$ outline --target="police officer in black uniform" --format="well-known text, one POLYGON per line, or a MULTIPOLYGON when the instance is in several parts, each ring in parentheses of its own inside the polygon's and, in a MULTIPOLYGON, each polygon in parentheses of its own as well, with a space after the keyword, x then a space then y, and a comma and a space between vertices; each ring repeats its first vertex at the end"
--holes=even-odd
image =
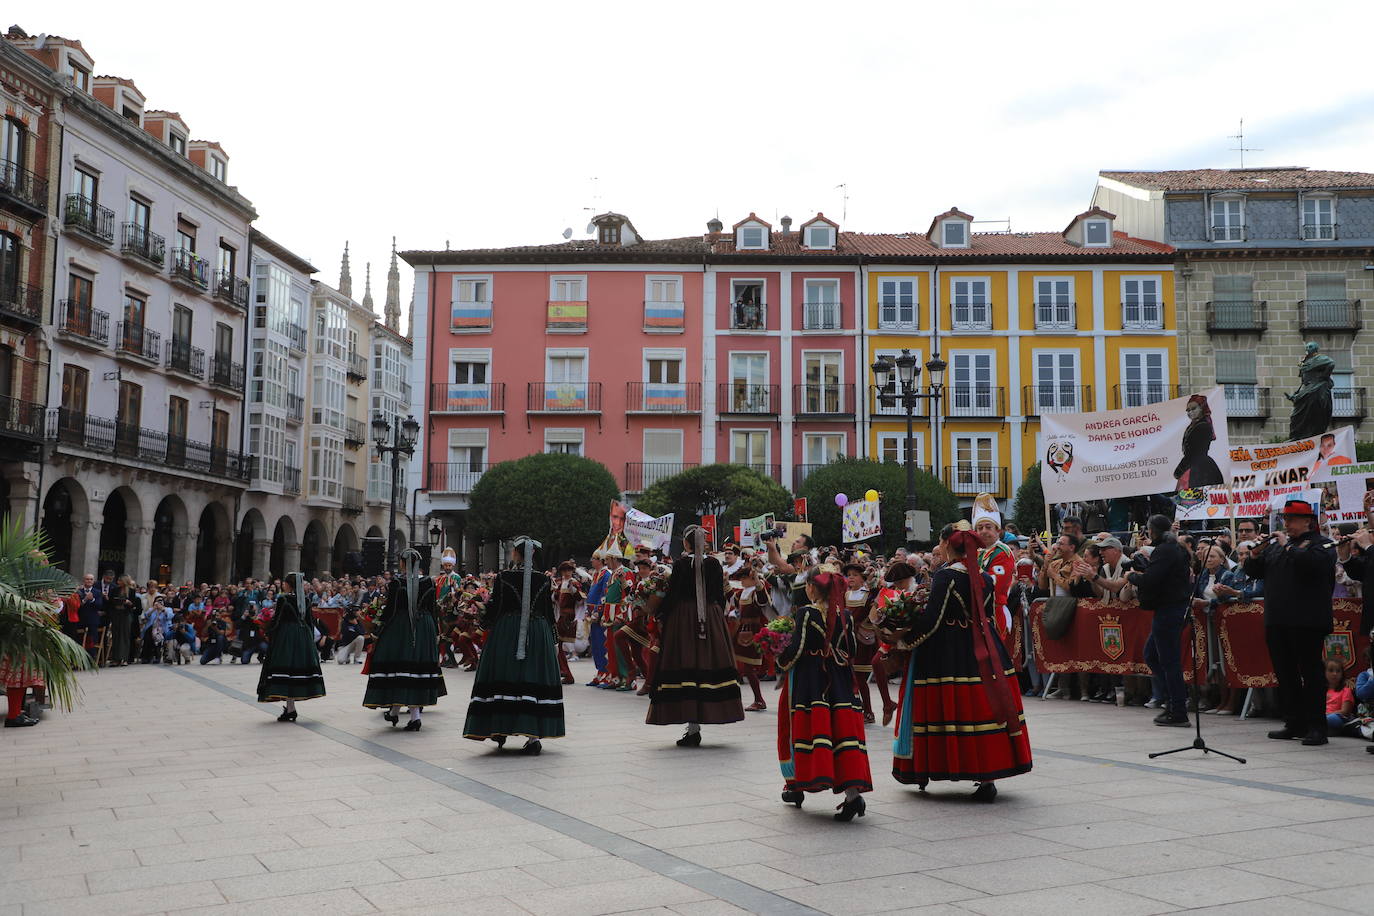
POLYGON ((1304 500, 1286 500, 1282 515, 1287 542, 1272 539, 1254 551, 1243 567, 1246 575, 1264 580, 1266 640, 1278 683, 1278 696, 1285 723, 1283 728, 1268 732, 1269 738, 1282 740, 1300 738, 1303 746, 1327 745, 1324 698, 1326 686, 1323 661, 1324 639, 1333 629, 1332 597, 1335 581, 1336 550, 1334 542, 1318 531, 1316 509, 1304 500))

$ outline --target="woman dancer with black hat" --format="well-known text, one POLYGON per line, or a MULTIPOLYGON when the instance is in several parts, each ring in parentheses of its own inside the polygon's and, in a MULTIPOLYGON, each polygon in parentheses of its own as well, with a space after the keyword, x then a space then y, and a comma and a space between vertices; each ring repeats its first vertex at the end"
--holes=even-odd
POLYGON ((688 553, 675 562, 665 593, 650 597, 649 610, 660 621, 661 653, 652 681, 646 723, 654 725, 686 724, 686 731, 676 744, 681 747, 698 747, 701 743, 701 724, 724 724, 743 720, 744 714, 734 655, 724 616, 724 572, 719 562, 706 551, 704 531, 698 526, 690 526, 683 537, 688 553))

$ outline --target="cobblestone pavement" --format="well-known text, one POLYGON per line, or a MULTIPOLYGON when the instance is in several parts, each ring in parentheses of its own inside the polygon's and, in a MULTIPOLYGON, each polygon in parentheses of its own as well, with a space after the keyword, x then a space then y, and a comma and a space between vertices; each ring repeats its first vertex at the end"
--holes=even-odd
MULTIPOLYGON (((546 742, 543 756, 527 757, 460 737, 472 675, 448 670, 449 693, 416 734, 392 729, 360 703, 365 684, 356 667, 325 665, 329 697, 301 704, 298 724, 276 723, 277 707, 251 703, 259 667, 227 665, 111 669, 84 677, 84 701, 70 716, 54 712, 37 728, 0 732, 0 916, 173 913, 334 914, 385 912, 581 914, 774 912, 979 914, 1096 913, 1129 916, 1180 911, 1256 914, 1369 913, 1374 892, 1367 848, 1374 831, 1374 759, 1351 739, 1314 749, 1264 739, 1269 722, 1203 718, 1210 743, 1250 759, 1246 767, 1193 751, 1151 762, 1145 752, 1188 743, 1193 733, 1152 727, 1147 711, 1065 701, 1027 701, 1036 770, 1006 782, 996 805, 970 803, 967 784, 944 785, 923 796, 889 779, 890 743, 882 729, 870 727, 870 753, 877 784, 866 818, 847 825, 833 822, 831 796, 810 796, 801 812, 782 805, 774 745, 775 712, 751 714, 743 724, 707 728, 701 749, 677 749, 678 730, 642 725, 646 699, 576 686, 567 689, 568 739, 546 742)), ((583 661, 573 671, 586 681, 591 667, 583 661)))

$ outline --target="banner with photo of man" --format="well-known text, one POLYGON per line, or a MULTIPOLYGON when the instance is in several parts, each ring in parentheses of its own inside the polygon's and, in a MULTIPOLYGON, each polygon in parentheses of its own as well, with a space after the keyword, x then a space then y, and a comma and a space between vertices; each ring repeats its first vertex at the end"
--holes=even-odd
POLYGON ((766 531, 771 530, 776 527, 775 517, 773 513, 768 513, 757 517, 740 520, 740 547, 753 547, 761 545, 760 535, 766 531))
POLYGON ((661 554, 666 554, 670 551, 675 513, 670 513, 656 518, 631 507, 626 514, 625 532, 632 547, 647 547, 661 554))
POLYGON ((1050 503, 1147 495, 1226 484, 1230 479, 1231 464, 1224 391, 1218 386, 1202 392, 1149 405, 1114 410, 1071 414, 1045 414, 1041 419, 1041 481, 1046 500, 1050 503))

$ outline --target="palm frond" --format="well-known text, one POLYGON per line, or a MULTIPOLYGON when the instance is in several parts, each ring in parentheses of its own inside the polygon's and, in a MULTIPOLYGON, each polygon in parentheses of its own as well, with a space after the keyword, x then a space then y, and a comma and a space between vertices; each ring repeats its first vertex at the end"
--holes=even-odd
POLYGON ((26 529, 17 520, 0 528, 0 658, 6 659, 12 668, 22 668, 43 679, 47 687, 50 700, 59 707, 70 709, 79 693, 78 671, 92 668, 89 655, 81 646, 61 632, 53 608, 53 602, 75 590, 75 581, 69 574, 49 564, 44 551, 45 541, 39 532, 26 529))

